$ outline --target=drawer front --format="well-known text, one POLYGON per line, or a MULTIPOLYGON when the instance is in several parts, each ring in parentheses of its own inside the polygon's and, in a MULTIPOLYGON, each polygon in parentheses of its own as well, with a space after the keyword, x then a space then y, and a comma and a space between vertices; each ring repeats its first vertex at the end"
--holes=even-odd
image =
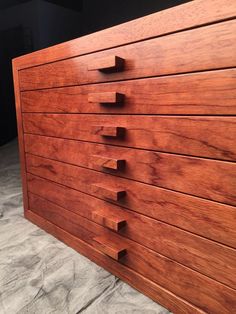
POLYGON ((121 80, 125 79, 146 77, 206 70, 233 67, 236 65, 236 56, 234 52, 236 49, 236 21, 234 20, 222 23, 170 35, 120 47, 87 55, 37 66, 25 69, 19 71, 20 90, 29 90, 74 85, 121 80))
POLYGON ((21 103, 23 112, 76 113, 110 113, 143 114, 226 114, 224 115, 236 114, 236 69, 230 69, 228 70, 205 72, 183 75, 179 75, 111 83, 48 89, 21 92, 21 103))
POLYGON ((184 314, 203 314, 207 313, 197 307, 151 280, 147 278, 130 268, 105 254, 86 242, 85 238, 78 238, 49 221, 30 210, 25 212, 25 217, 35 224, 61 241, 100 266, 104 268, 115 276, 116 276, 130 285, 140 292, 147 295, 156 302, 177 313, 184 314))
POLYGON ((107 229, 84 218, 66 210, 59 206, 45 200, 35 195, 30 194, 30 209, 37 214, 47 219, 77 237, 78 237, 106 255, 113 259, 119 260, 119 263, 126 265, 130 268, 135 270, 146 277, 168 289, 206 311, 217 313, 231 313, 232 308, 236 306, 235 302, 236 298, 235 291, 211 279, 183 266, 132 241, 112 232, 107 229), (167 272, 170 275, 166 276, 167 272))
MULTIPOLYGON (((148 234, 151 247, 162 254, 216 279, 223 282, 226 280, 229 285, 236 287, 235 279, 232 278, 232 271, 236 264, 236 251, 232 249, 218 244, 160 221, 158 221, 149 224, 150 230, 148 234), (155 234, 150 235, 152 229, 155 234), (155 236, 156 242, 151 240, 155 236), (226 270, 225 268, 226 263, 228 265, 226 270)), ((140 204, 136 206, 142 207, 146 205, 147 199, 144 203, 145 192, 137 191, 134 185, 132 190, 130 186, 122 184, 113 177, 108 175, 104 175, 98 172, 51 161, 41 158, 37 159, 32 158, 27 160, 27 169, 31 173, 73 188, 80 191, 108 201, 115 202, 122 206, 124 202, 128 204, 133 201, 140 204), (122 191, 126 193, 119 199, 113 195, 122 191)), ((151 199, 153 206, 155 211, 155 195, 151 199)), ((103 208, 96 208, 100 217, 99 212, 103 208)), ((95 216, 94 220, 99 219, 103 219, 95 216)), ((115 217, 125 220, 125 217, 115 217)), ((176 214, 171 219, 175 220, 176 214)), ((143 225, 141 222, 140 227, 141 230, 143 225)), ((155 194, 155 187, 152 193, 155 194)), ((70 207, 70 202, 66 208, 70 207)), ((139 224, 140 219, 136 221, 139 224)), ((143 218, 141 220, 148 221, 143 218)), ((136 239, 136 235, 132 237, 136 239)), ((150 188, 149 193, 152 191, 150 188)))
POLYGON ((136 180, 150 184, 182 192, 233 205, 236 205, 236 164, 231 162, 219 161, 200 158, 183 156, 129 148, 78 141, 61 139, 35 135, 25 134, 24 138, 25 142, 25 151, 32 154, 76 165, 136 180))
POLYGON ((96 115, 83 114, 79 115, 71 114, 43 114, 25 113, 23 116, 23 122, 24 132, 28 133, 72 139, 110 144, 115 145, 149 149, 160 151, 205 157, 209 157, 226 160, 236 160, 236 147, 235 143, 236 133, 236 117, 217 117, 169 116, 144 116, 114 115, 96 115))
MULTIPOLYGON (((55 162, 41 158, 27 155, 28 165, 28 171, 34 174, 79 190, 86 193, 88 188, 97 182, 103 182, 108 186, 115 188, 119 187, 126 192, 126 196, 118 201, 109 201, 137 212, 192 232, 236 248, 236 240, 235 219, 236 211, 235 207, 230 206, 190 196, 161 188, 155 187, 130 180, 119 178, 115 178, 107 174, 96 172, 78 167, 67 165, 63 163, 55 162)), ((42 187, 37 185, 35 179, 33 185, 37 186, 35 193, 42 187)), ((94 196, 98 195, 90 188, 89 193, 94 196)), ((53 189, 50 189, 50 194, 53 195, 53 189)), ((31 179, 28 187, 31 189, 31 179)))

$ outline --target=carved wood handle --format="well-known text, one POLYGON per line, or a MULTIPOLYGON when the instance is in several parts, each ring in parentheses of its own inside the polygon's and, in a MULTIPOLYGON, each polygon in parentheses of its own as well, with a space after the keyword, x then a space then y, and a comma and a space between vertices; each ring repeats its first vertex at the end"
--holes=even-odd
POLYGON ((110 242, 109 244, 106 238, 99 236, 92 239, 96 242, 95 244, 98 249, 105 254, 114 259, 118 261, 120 259, 124 256, 126 255, 126 249, 122 248, 116 248, 110 245, 110 242))
POLYGON ((124 59, 117 56, 109 56, 104 58, 98 59, 96 59, 93 61, 88 65, 88 70, 90 71, 99 70, 97 71, 108 72, 115 72, 123 70, 124 66, 124 59))
POLYGON ((92 126, 92 133, 98 135, 102 136, 109 137, 119 138, 124 137, 125 133, 125 128, 121 127, 109 126, 92 126))
POLYGON ((88 94, 88 102, 92 103, 109 104, 122 104, 124 100, 124 94, 119 93, 115 92, 101 92, 99 93, 92 93, 88 94))
POLYGON ((126 220, 117 217, 113 215, 109 215, 109 217, 105 216, 107 215, 101 211, 99 213, 99 211, 97 212, 92 212, 92 220, 97 223, 111 229, 115 231, 118 231, 123 228, 126 224, 126 220))
POLYGON ((107 198, 114 201, 117 201, 124 197, 126 195, 126 191, 118 188, 117 189, 113 188, 109 188, 99 184, 92 184, 93 192, 95 193, 99 196, 103 198, 107 198))
POLYGON ((125 160, 121 159, 116 159, 102 156, 96 155, 92 155, 92 161, 95 165, 106 168, 114 170, 119 170, 124 168, 125 164, 125 160))

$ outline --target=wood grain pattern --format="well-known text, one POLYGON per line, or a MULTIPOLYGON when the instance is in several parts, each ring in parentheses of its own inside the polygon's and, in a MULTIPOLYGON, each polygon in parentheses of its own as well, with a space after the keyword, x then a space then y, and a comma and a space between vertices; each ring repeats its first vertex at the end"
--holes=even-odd
POLYGON ((35 135, 25 134, 25 150, 30 153, 44 157, 92 169, 109 173, 113 175, 129 178, 153 185, 162 187, 230 204, 236 205, 236 164, 231 162, 225 162, 192 157, 188 157, 150 151, 146 151, 135 149, 70 140, 61 139, 35 135), (116 159, 118 155, 122 159, 116 159))
MULTIPOLYGON (((114 212, 107 212, 106 210, 102 210, 102 206, 99 211, 92 211, 91 216, 91 220, 103 226, 111 229, 115 231, 119 231, 126 226, 126 220, 123 219, 118 217, 118 213, 114 212)), ((83 215, 81 216, 85 216, 87 215, 83 215)))
POLYGON ((114 158, 97 155, 91 155, 91 157, 87 155, 87 158, 91 159, 91 163, 96 167, 94 168, 98 167, 100 170, 102 166, 102 168, 116 170, 120 170, 122 171, 125 167, 125 160, 123 159, 116 159, 114 158))
POLYGON ((94 237, 93 239, 95 242, 94 246, 99 250, 110 257, 118 261, 126 255, 126 249, 122 248, 122 244, 120 243, 115 243, 115 245, 108 239, 101 236, 96 236, 98 237, 94 237))
POLYGON ((117 56, 116 56, 111 55, 104 58, 96 58, 89 63, 88 66, 88 71, 101 71, 107 73, 121 71, 123 70, 125 62, 125 60, 117 56))
POLYGON ((90 189, 92 189, 94 194, 95 194, 99 197, 115 201, 118 201, 125 197, 126 193, 126 191, 118 188, 112 188, 103 184, 99 183, 95 183, 91 185, 90 189))
POLYGON ((189 301, 195 305, 208 312, 221 313, 230 313, 235 306, 236 294, 235 290, 229 288, 215 281, 185 267, 132 241, 122 237, 86 219, 72 213, 56 205, 34 195, 30 195, 30 207, 32 211, 61 227, 75 236, 86 239, 85 241, 96 248, 97 243, 94 243, 94 234, 103 237, 103 239, 119 247, 122 243, 126 247, 127 253, 120 261, 120 262, 150 279, 157 282, 166 288, 189 301), (171 271, 172 276, 165 276, 171 271))
POLYGON ((110 126, 97 125, 93 125, 91 128, 91 133, 95 135, 98 135, 104 137, 121 138, 123 138, 125 134, 125 130, 126 131, 124 127, 110 126))
POLYGON ((234 52, 236 49, 236 20, 233 20, 218 24, 158 38, 117 48, 83 56, 30 68, 19 71, 20 85, 20 90, 28 90, 85 84, 99 82, 103 82, 170 74, 182 73, 205 70, 235 67, 236 63, 236 56, 234 52), (95 59, 110 57, 115 54, 126 60, 125 63, 124 71, 109 74, 97 71, 88 71, 87 67, 95 59))
POLYGON ((235 81, 236 51, 236 11, 235 0, 196 0, 180 6, 18 58, 13 61, 23 181, 25 216, 66 243, 177 314, 232 313, 236 307, 236 230, 235 226, 236 212, 235 180, 236 96, 235 81), (123 60, 120 67, 119 58, 123 60))
POLYGON ((216 117, 170 116, 139 116, 113 115, 112 118, 108 115, 87 115, 83 114, 79 115, 67 114, 42 114, 24 113, 23 120, 24 132, 28 133, 72 139, 110 144, 147 149, 151 149, 159 151, 214 158, 225 160, 236 160, 236 148, 235 144, 236 132, 236 117, 216 117), (125 128, 125 137, 120 139, 118 138, 110 138, 102 136, 103 127, 125 128))
MULTIPOLYGON (((104 105, 105 104, 120 105, 124 100, 124 94, 119 93, 115 92, 98 92, 96 93, 89 93, 88 96, 88 102, 91 103, 99 103, 104 105)), ((81 105, 81 99, 79 99, 78 104, 79 105, 81 105)))
POLYGON ((20 168, 22 184, 23 199, 24 211, 28 211, 28 199, 27 182, 27 178, 25 160, 25 149, 24 144, 23 125, 23 121, 21 107, 21 102, 19 86, 19 78, 17 69, 13 66, 13 77, 14 87, 15 103, 17 120, 18 138, 19 157, 20 159, 20 168))
MULTIPOLYGON (((185 231, 162 222, 156 222, 155 227, 150 227, 149 240, 158 252, 183 264, 220 281, 225 282, 231 286, 236 287, 236 278, 232 278, 232 274, 236 264, 236 251, 185 231), (151 242, 154 237, 154 230, 156 235, 156 241, 151 242), (224 267, 227 263, 227 269, 224 267), (150 231, 153 235, 150 236, 150 231)), ((99 197, 91 186, 97 182, 104 182, 112 189, 117 187, 122 188, 121 182, 101 173, 49 160, 32 156, 27 156, 27 168, 30 173, 34 174, 94 196, 99 197)), ((138 200, 144 200, 145 196, 145 189, 139 190, 129 185, 130 186, 123 186, 127 194, 123 202, 127 204, 131 202, 142 203, 138 205, 145 205, 147 210, 146 204, 148 200, 141 202, 138 200)), ((155 196, 152 196, 151 201, 153 204, 155 196)), ((122 205, 121 201, 117 204, 122 205)))
POLYGON ((120 82, 60 88, 21 92, 22 111, 26 112, 40 112, 95 113, 158 114, 221 114, 225 115, 236 114, 236 69, 231 69, 227 70, 223 70, 154 78, 143 79, 120 82), (125 95, 123 106, 102 106, 97 103, 101 102, 111 103, 115 100, 115 92, 125 95), (97 104, 87 103, 95 100, 97 104))
MULTIPOLYGON (((235 207, 233 207, 193 197, 188 196, 175 192, 157 188, 147 188, 145 185, 135 184, 130 181, 133 194, 128 194, 129 202, 122 202, 121 205, 134 211, 133 214, 137 212, 192 232, 202 236, 225 244, 236 248, 236 232, 234 224, 236 213, 235 207), (137 190, 137 195, 142 192, 142 199, 135 203, 136 192, 137 190), (154 197, 151 199, 151 194, 154 197)), ((46 196, 55 203, 59 202, 63 207, 67 207, 70 202, 70 209, 77 211, 78 208, 81 208, 81 214, 90 212, 86 208, 103 208, 112 213, 114 205, 99 199, 91 198, 91 196, 82 194, 79 192, 46 180, 32 175, 28 173, 28 183, 29 189, 32 193, 41 195, 44 197, 46 196)), ((118 203, 114 204, 120 207, 118 203)))
MULTIPOLYGON (((121 263, 118 264, 115 260, 111 259, 87 243, 84 236, 80 238, 74 236, 68 232, 31 211, 27 211, 25 215, 27 219, 53 235, 82 254, 94 261, 99 265, 128 283, 136 289, 146 294, 154 300, 177 314, 206 314, 206 312, 196 307, 192 304, 154 282, 139 274, 121 263)), ((85 230, 88 236, 88 230, 85 230)))
POLYGON ((160 36, 178 31, 216 22, 236 17, 235 0, 196 0, 188 3, 155 13, 126 23, 79 38, 48 48, 23 56, 16 58, 14 62, 18 69, 71 57, 117 46, 153 37, 160 36))

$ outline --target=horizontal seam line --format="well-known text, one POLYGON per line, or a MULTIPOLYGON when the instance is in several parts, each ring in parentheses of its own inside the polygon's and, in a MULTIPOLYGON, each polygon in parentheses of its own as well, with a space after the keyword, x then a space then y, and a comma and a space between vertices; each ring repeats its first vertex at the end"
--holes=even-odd
MULTIPOLYGON (((170 223, 164 220, 158 219, 151 216, 146 215, 135 210, 124 206, 124 205, 106 200, 95 195, 90 194, 86 192, 79 190, 67 185, 65 185, 59 182, 54 181, 51 179, 46 178, 39 175, 31 172, 26 172, 29 174, 33 176, 52 183, 53 184, 58 185, 64 188, 68 188, 79 193, 84 194, 92 198, 94 198, 100 201, 106 202, 110 205, 121 208, 121 210, 127 210, 133 214, 133 213, 139 216, 144 217, 148 219, 162 223, 180 230, 193 235, 200 238, 209 240, 210 241, 219 245, 233 250, 236 251, 236 247, 224 243, 205 236, 201 234, 195 233, 194 232, 176 225, 170 223)), ((29 188, 29 192, 31 192, 30 190, 29 188)))
POLYGON ((120 175, 116 175, 112 173, 102 171, 96 170, 98 169, 91 168, 84 166, 76 164, 61 160, 43 156, 42 155, 31 153, 33 152, 26 151, 27 154, 30 155, 42 158, 47 160, 55 161, 66 165, 70 165, 76 167, 89 170, 94 171, 98 173, 101 173, 106 176, 108 175, 113 177, 115 178, 117 177, 126 180, 139 183, 142 184, 146 184, 144 185, 156 188, 155 187, 166 190, 182 194, 190 196, 195 197, 209 201, 215 202, 217 203, 226 205, 234 207, 235 205, 218 201, 214 199, 209 199, 205 197, 193 194, 188 193, 186 192, 173 189, 164 186, 156 185, 143 181, 138 180, 134 178, 122 176, 120 175))
MULTIPOLYGON (((159 255, 163 256, 163 257, 175 262, 179 265, 181 265, 181 266, 191 270, 209 278, 214 281, 219 283, 234 291, 236 291, 236 289, 214 278, 213 278, 209 275, 203 273, 195 269, 185 265, 180 262, 165 255, 150 248, 145 246, 134 240, 133 240, 111 230, 111 232, 114 234, 118 234, 118 238, 120 236, 123 238, 127 238, 129 242, 130 241, 136 243, 136 245, 143 247, 148 250, 149 250, 155 254, 156 253, 159 255)), ((68 212, 70 213, 71 211, 67 209, 62 206, 55 203, 35 194, 35 195, 44 200, 57 206, 62 208, 68 212)), ((82 217, 86 220, 102 227, 108 230, 110 230, 110 229, 107 228, 81 215, 77 214, 73 212, 76 216, 82 217)), ((90 231, 90 230, 85 227, 80 225, 82 228, 87 230, 90 231)), ((35 193, 29 192, 33 194, 35 193)), ((43 218, 47 220, 49 219, 43 218)))
POLYGON ((132 78, 123 78, 115 80, 107 80, 103 81, 103 80, 96 82, 88 82, 80 84, 78 83, 71 84, 59 86, 46 87, 42 87, 30 89, 21 89, 20 87, 20 92, 34 91, 47 89, 48 90, 57 88, 70 87, 78 86, 95 85, 107 83, 123 82, 130 81, 147 78, 158 78, 167 77, 175 75, 180 75, 202 73, 222 70, 235 69, 235 66, 228 66, 230 67, 214 68, 206 69, 191 71, 175 73, 168 73, 157 75, 144 76, 132 78))
MULTIPOLYGON (((162 34, 155 36, 156 35, 137 40, 136 40, 113 46, 111 47, 103 48, 80 54, 77 54, 73 56, 67 58, 63 58, 52 61, 49 61, 45 63, 35 64, 37 65, 31 65, 18 69, 18 71, 20 71, 31 68, 38 67, 44 64, 49 64, 57 62, 71 59, 88 55, 117 48, 143 42, 157 38, 161 38, 167 36, 176 34, 189 31, 194 30, 201 28, 215 25, 229 21, 231 21, 235 19, 236 15, 233 15, 233 16, 209 22, 206 22, 198 25, 192 26, 177 30, 173 31, 165 32, 162 34)), ((43 48, 46 49, 55 49, 56 46, 61 45, 59 44, 51 47, 43 48)), ((83 37, 88 36, 97 33, 95 32, 82 36, 80 36, 83 37)), ((81 38, 79 37, 74 39, 75 40, 79 38, 81 38)), ((119 23, 118 25, 115 26, 119 26, 119 23)), ((130 21, 126 22, 127 23, 130 21)), ((32 54, 34 53, 33 51, 32 54)))
POLYGON ((128 146, 114 144, 110 143, 96 142, 85 140, 70 138, 55 136, 45 135, 37 133, 34 133, 24 132, 24 135, 34 135, 39 136, 52 138, 59 139, 74 141, 82 142, 86 143, 90 143, 103 145, 107 145, 115 147, 128 148, 144 151, 146 151, 162 153, 180 156, 186 157, 203 159, 215 161, 224 162, 234 163, 236 162, 235 160, 219 159, 215 158, 207 157, 192 155, 188 155, 177 153, 170 152, 164 151, 160 151, 153 149, 148 148, 144 148, 128 146))
MULTIPOLYGON (((175 296, 185 303, 186 303, 191 306, 198 310, 200 310, 202 314, 209 314, 206 312, 197 305, 194 304, 180 296, 174 292, 154 281, 146 277, 140 273, 135 270, 124 264, 121 265, 126 268, 130 271, 147 280, 151 282, 155 285, 175 296)), ((29 211, 34 215, 39 217, 43 220, 45 220, 52 225, 66 233, 71 237, 72 237, 90 247, 91 249, 96 251, 105 256, 107 256, 106 255, 88 243, 84 240, 75 236, 74 235, 55 224, 38 214, 37 214, 33 211, 31 209, 27 210, 29 211)), ((58 240, 61 241, 66 244, 64 245, 70 246, 63 240, 58 239, 56 235, 52 235, 58 240)), ((80 251, 78 250, 74 249, 78 252, 80 251)), ((130 282, 129 284, 132 286, 132 285, 130 282)))
MULTIPOLYGON (((203 200, 209 201, 217 204, 221 204, 229 206, 235 208, 233 205, 221 202, 214 200, 209 199, 194 195, 188 194, 184 192, 174 190, 167 188, 156 186, 151 185, 144 182, 139 181, 126 178, 120 177, 121 179, 139 183, 144 185, 146 186, 150 186, 173 192, 177 193, 191 197, 194 197, 198 199, 203 200)), ((28 153, 26 154, 31 155, 47 160, 55 161, 57 163, 59 163, 67 165, 74 167, 76 167, 88 170, 92 172, 95 171, 93 172, 101 173, 106 176, 109 176, 110 174, 103 173, 99 171, 83 167, 77 165, 73 165, 63 162, 52 159, 39 156, 31 154, 32 153, 28 153)), ((26 163, 27 165, 27 162, 26 163)))

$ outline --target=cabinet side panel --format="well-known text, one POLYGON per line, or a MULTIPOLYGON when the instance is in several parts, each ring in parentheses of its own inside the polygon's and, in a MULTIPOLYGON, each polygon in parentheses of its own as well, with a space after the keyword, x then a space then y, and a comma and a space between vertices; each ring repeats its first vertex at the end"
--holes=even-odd
POLYGON ((22 118, 21 105, 20 95, 19 84, 18 68, 16 66, 14 60, 12 64, 13 66, 13 78, 14 84, 15 102, 17 119, 18 139, 19 152, 20 158, 21 174, 22 182, 23 196, 23 200, 24 210, 27 211, 28 209, 28 198, 26 170, 25 155, 24 141, 23 130, 22 118))

